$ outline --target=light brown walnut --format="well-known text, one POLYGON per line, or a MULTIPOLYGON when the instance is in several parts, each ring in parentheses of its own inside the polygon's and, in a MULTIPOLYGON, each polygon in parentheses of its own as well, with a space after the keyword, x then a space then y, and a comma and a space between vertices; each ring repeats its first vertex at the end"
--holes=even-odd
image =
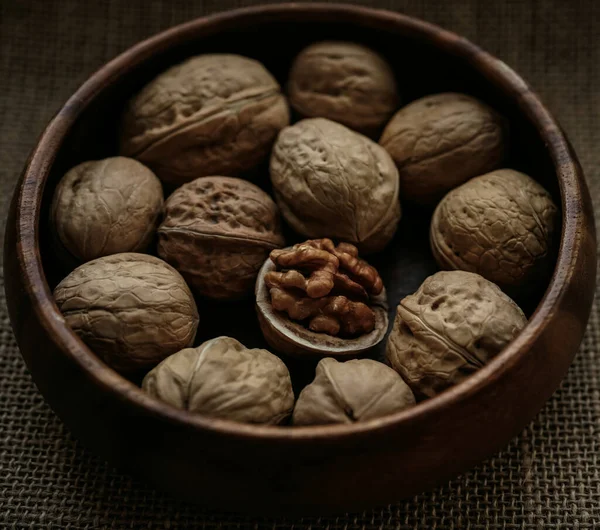
POLYGON ((287 88, 291 106, 303 117, 323 117, 345 125, 350 128, 366 134, 376 131, 387 122, 398 105, 399 99, 394 75, 388 63, 377 53, 362 45, 349 42, 325 41, 309 45, 294 60, 290 73, 287 88))
POLYGON ((379 143, 390 153, 399 169, 403 198, 420 204, 431 204, 440 200, 446 192, 472 178, 499 167, 505 156, 507 145, 507 131, 505 121, 491 108, 474 98, 464 94, 443 93, 428 96, 417 100, 400 109, 386 126, 379 143))
POLYGON ((158 254, 175 267, 198 294, 217 299, 229 299, 240 298, 251 292, 259 270, 270 251, 284 244, 277 207, 271 198, 262 190, 250 182, 235 178, 215 176, 197 179, 178 188, 166 201, 164 218, 158 229, 158 254))
POLYGON ((384 248, 394 235, 400 218, 399 187, 398 172, 391 157, 384 149, 364 136, 330 120, 316 118, 303 120, 282 130, 274 146, 270 163, 270 173, 276 200, 285 219, 295 231, 309 238, 333 238, 356 245, 362 253, 376 252, 384 248))
POLYGON ((288 369, 280 359, 265 349, 249 349, 231 337, 217 337, 194 348, 183 349, 167 358, 146 375, 143 381, 142 388, 151 395, 175 407, 199 414, 246 423, 279 424, 291 414, 294 403, 294 396, 288 369))
POLYGON ((123 157, 113 157, 102 160, 84 162, 69 170, 60 181, 54 193, 51 215, 54 233, 63 247, 75 258, 81 262, 116 253, 145 251, 153 239, 163 206, 163 193, 161 183, 151 170, 135 160, 123 157))
POLYGON ((523 173, 504 168, 473 179, 451 192, 440 202, 432 218, 430 236, 432 252, 441 268, 465 270, 478 273, 510 293, 530 288, 545 279, 551 268, 551 250, 558 226, 558 211, 549 194, 541 185, 523 173))
POLYGON ((190 290, 178 272, 165 262, 153 256, 134 253, 122 253, 96 259, 81 265, 60 282, 54 290, 55 301, 66 322, 94 352, 115 370, 126 372, 153 366, 168 356, 193 343, 199 320, 196 305, 190 290))
POLYGON ((122 120, 121 141, 121 152, 145 163, 165 182, 181 184, 202 176, 221 174, 234 176, 248 171, 266 157, 279 130, 289 123, 289 111, 279 85, 272 75, 256 60, 234 54, 206 54, 190 58, 160 74, 129 102, 122 120))
POLYGON ((303 389, 298 398, 293 414, 294 425, 348 424, 377 418, 403 410, 415 404, 415 398, 410 388, 394 370, 383 364, 370 359, 352 360, 341 363, 331 358, 324 358, 318 364, 314 381, 303 389))
POLYGON ((447 388, 460 382, 483 366, 513 340, 526 324, 527 320, 520 308, 493 283, 476 274, 462 271, 442 271, 427 278, 417 292, 404 298, 399 304, 392 331, 388 339, 386 354, 391 365, 411 387, 417 396, 432 397, 447 388))

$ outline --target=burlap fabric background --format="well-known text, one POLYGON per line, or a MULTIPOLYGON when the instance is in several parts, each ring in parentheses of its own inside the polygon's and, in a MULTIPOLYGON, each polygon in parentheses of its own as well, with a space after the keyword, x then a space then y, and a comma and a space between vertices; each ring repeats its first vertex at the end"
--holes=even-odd
MULTIPOLYGON (((76 529, 129 528, 189 528, 254 527, 312 529, 521 529, 558 528, 566 530, 600 528, 600 316, 595 306, 583 345, 561 388, 525 432, 496 457, 445 486, 396 505, 360 514, 328 518, 280 519, 250 519, 206 512, 173 500, 142 483, 111 468, 79 446, 48 407, 32 382, 14 342, 3 299, 0 308, 0 525, 4 528, 59 528, 76 529)), ((254 3, 241 0, 218 1, 80 0, 0 0, 0 212, 3 230, 9 198, 27 156, 41 130, 62 103, 92 71, 135 42, 162 29, 200 15, 254 3)), ((600 1, 530 0, 491 1, 461 0, 383 0, 369 4, 422 17, 467 36, 510 64, 535 87, 569 134, 587 174, 596 206, 600 206, 600 68, 600 1)))

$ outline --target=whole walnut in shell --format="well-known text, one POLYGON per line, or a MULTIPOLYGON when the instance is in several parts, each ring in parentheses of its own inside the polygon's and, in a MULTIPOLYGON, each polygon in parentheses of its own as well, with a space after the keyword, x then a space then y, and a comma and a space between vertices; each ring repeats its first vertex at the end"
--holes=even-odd
POLYGON ((384 338, 388 323, 386 293, 381 278, 374 267, 358 257, 358 250, 352 245, 343 242, 336 246, 328 239, 307 241, 282 250, 273 250, 259 273, 256 285, 256 306, 260 327, 267 342, 278 351, 290 355, 315 357, 327 355, 331 356, 354 357, 369 350, 384 338))
POLYGON ((164 218, 158 229, 158 254, 181 273, 193 289, 201 295, 218 299, 229 299, 240 298, 252 291, 258 271, 271 250, 282 246, 285 242, 281 233, 277 206, 265 192, 248 181, 229 177, 214 176, 197 179, 178 188, 166 201, 164 218))
POLYGON ((236 175, 249 170, 267 156, 278 131, 289 123, 289 112, 278 83, 262 64, 250 58, 229 54, 208 54, 192 57, 160 74, 129 102, 122 121, 121 152, 135 158, 150 166, 163 181, 175 184, 181 184, 202 176, 219 174, 236 175))
POLYGON ((435 203, 447 192, 471 178, 497 168, 505 156, 507 137, 505 122, 496 112, 482 102, 463 94, 443 93, 425 97, 411 103, 397 112, 387 125, 379 142, 391 155, 399 169, 403 198, 421 204, 435 203))
POLYGON ((435 210, 431 223, 430 234, 431 247, 435 258, 441 268, 465 270, 478 273, 510 293, 522 288, 527 290, 544 279, 550 270, 552 244, 558 225, 558 211, 549 194, 541 185, 523 173, 504 168, 473 179, 446 195, 435 210))
POLYGON ((69 170, 60 181, 54 193, 51 214, 55 234, 64 248, 79 261, 88 261, 99 257, 117 253, 144 251, 152 241, 162 211, 163 195, 161 183, 151 170, 135 160, 123 157, 114 157, 101 160, 84 162, 69 170))
POLYGON ((394 75, 389 65, 380 55, 363 45, 347 42, 326 41, 313 44, 304 49, 295 59, 290 72, 287 89, 291 106, 304 117, 323 117, 343 124, 353 129, 366 133, 375 131, 386 123, 398 105, 399 100, 394 75))
POLYGON ((198 347, 184 349, 168 357, 145 376, 142 387, 149 394, 171 405, 194 413, 241 422, 275 424, 281 423, 291 414, 294 403, 294 397, 290 376, 285 364, 276 356, 264 349, 249 349, 231 337, 218 337, 203 343, 198 347))
POLYGON ((270 171, 275 197, 283 216, 295 231, 309 238, 319 238, 326 237, 348 242, 357 246, 362 253, 378 252, 390 241, 396 230, 400 215, 398 171, 388 153, 381 147, 364 136, 330 120, 319 118, 303 120, 281 131, 273 148, 270 164, 270 171))
POLYGON ((55 301, 66 322, 95 353, 114 369, 124 372, 151 367, 173 353, 191 345, 195 337, 199 319, 197 310, 192 294, 180 274, 162 260, 152 256, 134 253, 122 253, 96 259, 81 265, 60 282, 54 290, 55 301))
POLYGON ((341 362, 331 358, 324 358, 318 364, 314 381, 303 389, 298 398, 293 414, 293 424, 298 425, 308 425, 346 423, 365 421, 401 411, 415 404, 415 398, 410 388, 394 370, 379 362, 369 359, 353 360, 341 362))
POLYGON ((386 354, 391 365, 411 387, 417 396, 430 397, 461 381, 484 365, 514 339, 527 323, 527 319, 519 307, 495 285, 477 274, 461 271, 437 272, 425 280, 417 292, 404 298, 399 304, 392 331, 388 339, 386 354))

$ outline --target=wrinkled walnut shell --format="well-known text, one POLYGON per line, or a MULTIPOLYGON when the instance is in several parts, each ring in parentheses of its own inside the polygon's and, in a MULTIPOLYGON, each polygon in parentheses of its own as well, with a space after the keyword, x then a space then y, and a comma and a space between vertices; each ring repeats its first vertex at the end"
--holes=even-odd
POLYGON ((401 216, 399 197, 400 183, 397 169, 390 155, 379 145, 368 138, 338 123, 322 118, 302 120, 282 130, 273 148, 270 161, 270 173, 274 195, 283 217, 296 232, 312 239, 325 237, 347 242, 357 246, 362 254, 380 251, 388 244, 394 235, 401 216))
POLYGON ((258 271, 271 250, 280 247, 284 244, 277 207, 269 195, 250 182, 238 178, 216 176, 197 179, 178 188, 166 201, 164 219, 158 229, 158 254, 180 272, 195 292, 201 295, 216 299, 236 299, 252 292, 258 271))
POLYGON ((369 333, 353 338, 343 338, 315 332, 308 329, 300 323, 292 321, 285 314, 273 309, 269 291, 265 283, 264 277, 268 273, 276 270, 276 264, 268 258, 258 273, 256 285, 256 309, 261 330, 269 345, 276 351, 292 356, 317 358, 326 356, 340 358, 351 358, 363 355, 383 340, 388 328, 388 309, 386 292, 384 287, 379 295, 371 297, 369 304, 375 315, 375 328, 369 333))
POLYGON ((248 171, 266 157, 279 130, 289 123, 289 113, 286 101, 276 80, 258 61, 242 56, 230 54, 206 54, 190 58, 160 74, 129 102, 123 118, 121 134, 121 152, 146 164, 165 182, 178 185, 199 177, 218 174, 235 175, 248 171))
POLYGON ((500 286, 504 290, 515 297, 545 281, 551 269, 551 252, 558 226, 558 210, 548 192, 537 182, 525 174, 509 169, 501 169, 475 178, 448 193, 438 205, 432 218, 430 230, 430 240, 432 252, 440 268, 449 270, 458 269, 477 273, 500 286))
POLYGON ((313 44, 304 49, 294 60, 290 73, 287 89, 291 106, 303 117, 323 117, 345 125, 350 128, 366 134, 376 131, 386 123, 398 105, 399 100, 394 75, 389 65, 379 54, 364 46, 349 42, 326 41, 313 44))
POLYGON ((59 182, 54 194, 51 213, 53 228, 53 235, 64 249, 80 263, 113 254, 125 252, 144 252, 152 241, 163 207, 163 190, 159 180, 152 171, 137 161, 126 157, 112 157, 101 160, 84 162, 70 169, 59 182))
POLYGON ((276 356, 264 349, 250 349, 231 337, 222 336, 210 340, 194 348, 186 348, 168 357, 145 376, 142 387, 149 394, 175 407, 203 415, 247 423, 279 424, 290 415, 294 405, 294 396, 290 376, 286 365, 276 356))
POLYGON ((193 344, 199 320, 197 308, 192 294, 180 274, 172 267, 159 258, 143 254, 131 253, 122 253, 96 259, 80 266, 61 281, 54 290, 55 301, 66 322, 94 352, 116 371, 126 372, 152 367, 168 356, 193 344))
POLYGON ((393 328, 388 339, 386 353, 388 361, 419 397, 431 397, 451 386, 459 383, 483 366, 513 340, 526 324, 527 320, 520 308, 496 285, 477 274, 463 271, 441 271, 427 278, 415 293, 404 298, 398 306, 393 328))
POLYGON ((386 365, 371 359, 356 359, 340 363, 332 358, 324 358, 317 365, 315 379, 300 392, 293 414, 294 425, 349 424, 381 417, 400 411, 415 405, 415 398, 410 388, 394 370, 386 365))
POLYGON ((409 104, 395 114, 386 127, 379 142, 391 155, 399 169, 403 199, 422 204, 433 204, 441 199, 445 193, 471 178, 497 168, 505 155, 507 141, 505 121, 494 110, 476 99, 464 94, 444 93, 424 97, 409 104))

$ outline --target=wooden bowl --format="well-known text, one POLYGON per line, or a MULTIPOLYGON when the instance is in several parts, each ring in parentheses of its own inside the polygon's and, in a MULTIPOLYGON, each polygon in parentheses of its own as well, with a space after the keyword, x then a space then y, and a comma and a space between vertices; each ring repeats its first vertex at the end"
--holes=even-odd
MULTIPOLYGON (((176 495, 212 508, 256 512, 327 512, 358 509, 396 501, 461 472, 497 451, 524 428, 556 388, 568 368, 583 335, 595 288, 596 248, 592 206, 579 163, 561 128, 525 82, 509 67, 461 37, 398 13, 334 4, 281 4, 233 11, 185 23, 138 44, 100 69, 71 97, 47 127, 29 159, 12 200, 5 241, 5 286, 13 329, 26 362, 41 392, 72 432, 96 453, 145 477, 176 495), (363 424, 296 428, 255 426, 191 415, 149 398, 137 386, 105 366, 66 325, 52 299, 51 289, 66 273, 57 262, 48 229, 48 208, 55 184, 66 170, 79 162, 115 154, 117 120, 126 99, 164 68, 192 54, 217 51, 236 52, 259 58, 283 82, 293 56, 307 43, 325 38, 356 40, 380 50, 395 68, 405 102, 428 93, 449 90, 468 92, 486 101, 508 117, 512 125, 510 166, 535 176, 551 191, 562 210, 561 238, 554 271, 545 291, 521 301, 531 316, 528 326, 499 356, 465 382, 409 410, 363 424)), ((387 251, 373 258, 386 283, 392 314, 399 299, 413 290, 436 269, 427 245, 428 213, 406 209, 399 233, 387 251)), ((262 344, 252 300, 232 306, 200 306, 202 339, 220 334, 234 335, 250 346, 262 344)), ((313 368, 289 363, 297 381, 310 380, 313 368)))

